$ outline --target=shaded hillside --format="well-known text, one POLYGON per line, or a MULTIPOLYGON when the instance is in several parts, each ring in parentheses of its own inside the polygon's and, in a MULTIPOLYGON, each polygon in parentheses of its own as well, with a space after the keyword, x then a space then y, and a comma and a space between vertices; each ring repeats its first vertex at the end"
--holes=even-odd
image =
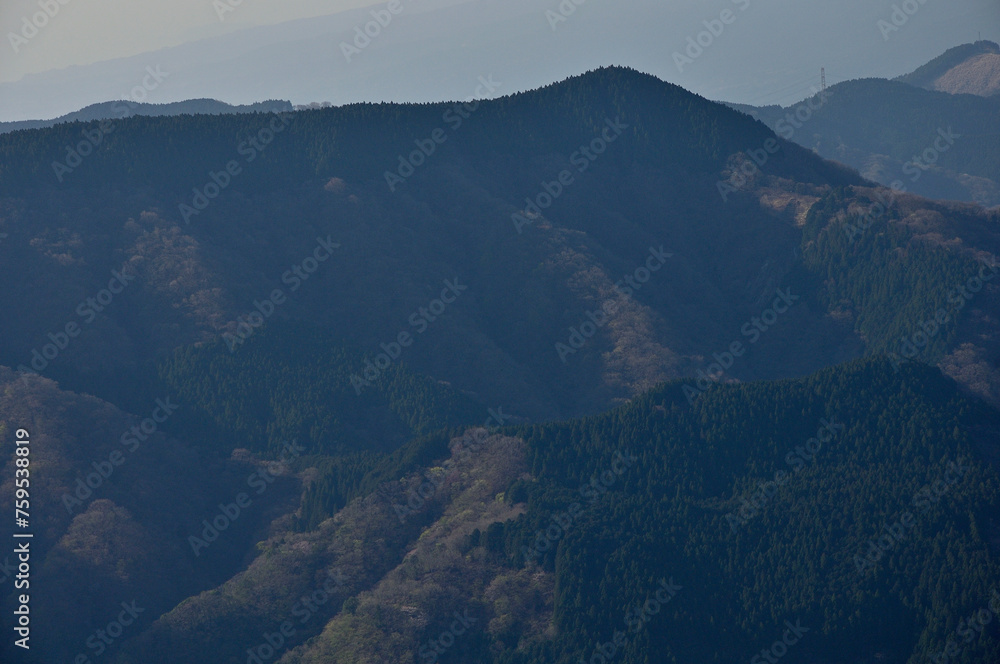
MULTIPOLYGON (((576 662, 615 639, 621 661, 745 661, 792 624, 806 628, 796 656, 821 661, 880 659, 914 664, 944 649, 959 619, 987 605, 1000 576, 989 542, 1000 540, 1000 483, 995 469, 977 460, 979 448, 996 450, 1000 413, 960 396, 952 382, 930 367, 870 359, 828 369, 800 380, 717 386, 689 404, 690 382, 664 385, 611 412, 585 420, 518 427, 498 436, 472 429, 415 466, 398 465, 392 478, 305 533, 289 532, 289 519, 277 520, 246 571, 151 618, 126 639, 113 662, 244 662, 248 649, 264 659, 283 662, 418 662, 437 651, 441 662, 576 662), (876 558, 869 549, 888 523, 902 534, 876 558)), ((996 660, 999 640, 985 637, 964 648, 953 660, 964 664, 996 660)))
MULTIPOLYGON (((83 162, 57 177, 52 164, 81 133, 79 124, 0 136, 0 225, 9 236, 0 247, 11 270, 24 276, 19 291, 0 292, 0 302, 13 316, 0 322, 0 362, 57 378, 69 389, 92 393, 132 410, 136 384, 148 384, 176 349, 215 341, 240 354, 262 324, 319 330, 316 343, 350 350, 334 373, 348 396, 363 382, 401 364, 480 403, 530 420, 594 413, 668 379, 710 371, 715 356, 740 341, 747 349, 724 373, 739 380, 796 376, 888 346, 915 312, 933 308, 933 297, 954 287, 951 265, 986 260, 1000 249, 994 215, 910 197, 875 219, 897 229, 898 270, 921 275, 921 287, 888 298, 877 279, 850 293, 832 292, 823 272, 848 269, 864 273, 885 262, 876 253, 839 245, 803 271, 811 238, 803 235, 812 206, 840 190, 837 214, 853 214, 872 205, 859 175, 775 136, 760 122, 650 77, 625 69, 604 69, 538 90, 476 105, 366 105, 293 113, 122 119, 83 162), (895 323, 870 327, 860 311, 884 306, 895 323), (88 303, 123 272, 128 285, 93 306, 88 303), (777 301, 783 313, 765 326, 754 322, 777 301), (922 255, 898 251, 912 242, 927 247, 922 255), (69 323, 77 335, 59 347, 69 323), (933 221, 933 237, 920 229, 933 221)), ((987 398, 995 398, 997 343, 978 327, 959 327, 927 361, 953 362, 952 374, 987 398)), ((878 131, 878 118, 850 127, 826 111, 851 102, 851 89, 878 95, 880 82, 844 86, 816 116, 852 132, 878 131)), ((214 364, 220 385, 256 370, 262 355, 248 353, 254 360, 214 364)), ((984 294, 958 313, 957 322, 993 316, 994 298, 984 294)), ((915 105, 904 120, 932 132, 937 120, 915 105)), ((985 122, 988 100, 961 98, 985 122)), ((885 82, 914 97, 954 98, 885 82)))
MULTIPOLYGON (((621 662, 747 661, 792 624, 807 628, 796 658, 920 663, 944 648, 961 617, 983 606, 997 582, 998 432, 1000 393, 999 215, 981 208, 894 193, 777 135, 756 119, 634 71, 612 68, 480 105, 362 105, 294 113, 135 118, 5 134, 0 141, 0 257, 15 286, 0 293, 0 377, 0 427, 32 429, 38 565, 51 583, 39 589, 37 662, 70 661, 132 600, 146 612, 103 656, 107 662, 411 662, 574 663, 612 645, 621 662), (911 510, 905 533, 878 556, 870 547, 911 510)), ((892 110, 884 84, 911 101, 946 97, 898 83, 859 82, 831 98, 814 120, 854 94, 892 110)), ((0 466, 0 510, 13 508, 15 467, 9 448, 0 466)), ((964 664, 997 660, 999 640, 982 639, 954 659, 964 664)), ((917 106, 901 115, 918 133, 941 120, 917 106)), ((963 96, 970 115, 983 122, 992 101, 963 96)), ((880 111, 843 132, 878 132, 880 111)))
MULTIPOLYGON (((374 356, 406 330, 416 339, 401 360, 483 402, 532 418, 593 411, 666 378, 689 375, 769 300, 792 265, 799 240, 794 211, 761 206, 751 195, 718 195, 731 156, 772 137, 762 124, 646 75, 611 68, 477 107, 369 105, 296 113, 266 147, 248 143, 274 119, 255 115, 136 118, 120 121, 92 154, 59 181, 51 165, 81 133, 75 125, 0 137, 0 192, 11 267, 37 276, 22 294, 5 296, 22 324, 1 323, 0 362, 25 367, 50 332, 75 319, 78 305, 105 285, 112 269, 131 269, 136 278, 44 371, 71 387, 116 398, 117 375, 153 373, 151 361, 174 348, 231 333, 277 287, 284 291, 273 316, 323 326, 334 341, 374 356), (610 298, 616 312, 592 339, 567 357, 556 345, 579 342, 572 333, 610 298), (444 131, 445 141, 392 192, 386 174, 430 139, 444 131), (319 248, 318 239, 341 245, 306 281, 291 274, 319 248), (202 211, 199 196, 231 161, 241 170, 202 211), (462 290, 441 313, 434 302, 455 279, 462 290), (614 287, 637 274, 650 282, 641 288, 614 287), (539 219, 532 208, 549 205, 546 188, 559 194, 539 219), (644 277, 648 260, 664 263, 653 278, 644 277)), ((742 376, 786 375, 817 368, 837 356, 840 334, 821 312, 802 307, 791 314, 819 336, 801 336, 789 325, 760 353, 787 359, 744 366, 742 376)), ((830 184, 860 183, 858 176, 785 143, 769 162, 766 175, 790 190, 797 210, 830 184)))
POLYGON ((996 119, 1000 114, 1000 97, 984 98, 926 90, 900 82, 881 79, 853 80, 833 86, 827 92, 787 108, 733 106, 767 124, 780 135, 790 139, 828 159, 833 159, 857 169, 864 177, 887 186, 896 183, 908 192, 931 198, 973 202, 987 207, 1000 206, 1000 133, 996 119))
MULTIPOLYGON (((13 514, 15 490, 14 428, 24 428, 30 432, 31 563, 30 592, 32 599, 32 647, 28 662, 70 661, 80 651, 94 654, 84 643, 94 630, 107 625, 121 612, 120 603, 135 601, 145 612, 136 629, 192 594, 222 582, 241 570, 254 543, 266 535, 270 519, 299 505, 299 483, 285 467, 248 454, 216 454, 210 436, 177 439, 163 431, 191 405, 162 392, 133 416, 93 397, 61 391, 52 381, 36 377, 20 378, 4 368, 0 372, 0 430, 4 434, 0 472, 0 507, 13 514), (204 555, 194 556, 187 536, 202 533, 201 520, 213 520, 221 503, 229 503, 240 490, 254 493, 254 502, 204 555), (260 496, 247 487, 247 480, 265 471, 272 480, 267 492, 260 496)), ((3 610, 13 611, 14 575, 2 575, 3 610)), ((9 638, 0 647, 2 661, 22 661, 9 638)), ((5 566, 15 556, 5 553, 0 560, 5 566)), ((2 532, 10 540, 10 524, 2 532)))
POLYGON ((189 405, 189 412, 179 419, 189 431, 213 429, 216 449, 225 454, 236 445, 263 454, 277 455, 285 440, 300 440, 309 454, 344 454, 354 452, 390 453, 411 438, 445 429, 482 423, 488 408, 436 381, 412 373, 405 365, 393 365, 368 385, 363 384, 365 358, 361 353, 333 346, 325 335, 299 327, 277 326, 257 334, 237 353, 230 353, 223 341, 184 349, 160 363, 160 384, 150 390, 170 393, 189 405), (352 386, 352 375, 357 375, 358 390, 352 386))

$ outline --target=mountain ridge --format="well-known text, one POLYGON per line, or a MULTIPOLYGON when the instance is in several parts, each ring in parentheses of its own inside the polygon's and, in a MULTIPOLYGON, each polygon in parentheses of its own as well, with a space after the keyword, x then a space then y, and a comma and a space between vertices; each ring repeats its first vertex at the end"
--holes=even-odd
POLYGON ((985 97, 991 97, 1000 94, 1000 44, 986 40, 954 47, 911 73, 892 79, 926 89, 947 92, 953 94, 972 94, 985 97))
POLYGON ((110 119, 121 119, 134 116, 166 116, 206 114, 289 112, 293 110, 291 102, 271 100, 244 105, 232 105, 212 99, 191 99, 183 101, 157 104, 127 100, 119 100, 92 104, 77 111, 49 120, 33 120, 10 122, 0 122, 0 134, 21 130, 46 128, 63 123, 100 121, 110 119))
MULTIPOLYGON (((687 269, 757 272, 773 246, 762 240, 732 267, 722 268, 702 243, 706 227, 728 227, 739 207, 764 236, 785 247, 781 261, 792 260, 796 234, 778 211, 757 208, 745 191, 724 202, 717 190, 730 156, 763 146, 773 135, 763 124, 651 77, 627 69, 604 69, 539 90, 468 106, 370 104, 295 113, 271 143, 242 161, 235 136, 255 136, 271 120, 252 115, 133 118, 116 121, 96 151, 60 179, 53 172, 52 158, 65 158, 67 147, 98 125, 61 125, 45 130, 0 136, 0 153, 9 154, 24 140, 49 159, 0 159, 0 187, 7 196, 38 196, 37 214, 47 218, 57 201, 96 196, 84 209, 87 219, 63 218, 56 235, 14 260, 49 263, 69 283, 90 283, 97 275, 84 266, 104 264, 112 256, 135 267, 143 291, 156 290, 155 298, 144 303, 127 292, 121 297, 137 310, 100 318, 105 324, 123 315, 121 334, 146 336, 167 324, 185 332, 180 339, 157 334, 155 344, 135 343, 135 351, 108 354, 109 368, 144 362, 173 348, 234 331, 236 322, 308 248, 297 243, 330 236, 351 249, 330 262, 302 289, 318 316, 342 315, 368 323, 346 327, 350 343, 372 348, 397 334, 411 312, 428 303, 431 284, 456 277, 479 281, 480 294, 454 305, 464 324, 497 335, 490 361, 529 398, 480 394, 480 402, 552 412, 554 398, 539 391, 536 362, 555 363, 545 384, 585 372, 587 363, 605 364, 615 394, 625 396, 633 383, 649 384, 658 357, 674 368, 688 362, 648 337, 669 322, 659 310, 671 296, 652 288, 623 298, 615 324, 601 330, 623 344, 613 356, 602 360, 593 344, 565 364, 553 350, 564 329, 579 325, 594 301, 607 299, 621 275, 634 271, 651 247, 683 246, 690 256, 674 258, 666 268, 677 277, 687 269), (486 312, 485 296, 493 310, 521 320, 527 314, 500 286, 508 273, 504 261, 536 261, 544 268, 531 281, 549 282, 566 296, 579 287, 583 296, 555 320, 538 310, 527 313, 552 341, 528 338, 486 312), (531 231, 547 243, 527 242, 511 220, 563 173, 574 179, 531 231), (333 279, 360 288, 352 272, 370 275, 386 294, 408 288, 404 303, 384 312, 364 306, 369 294, 340 299, 330 288, 333 279), (448 128, 447 140, 393 194, 384 176, 437 130, 448 128), (242 166, 218 200, 185 221, 184 212, 213 181, 210 176, 235 158, 242 166), (125 228, 118 239, 56 249, 84 223, 125 228), (572 154, 603 141, 602 134, 615 119, 628 126, 620 138, 580 164, 571 163, 572 154), (359 258, 382 244, 392 248, 388 264, 397 274, 374 274, 359 258), (636 366, 631 347, 635 341, 621 323, 634 318, 643 325, 642 367, 636 366), (279 237, 273 218, 304 220, 301 238, 279 237), (620 182, 608 196, 618 210, 588 202, 608 186, 607 177, 620 182), (454 246, 487 248, 484 260, 471 260, 454 246), (456 130, 444 119, 457 109, 469 116, 456 130), (396 229, 406 229, 415 247, 400 244, 396 229), (463 192, 458 207, 440 191, 463 192), (463 209, 489 222, 469 225, 463 209), (417 261, 416 246, 438 258, 417 261), (614 232, 600 219, 605 213, 617 222, 614 232), (713 212, 696 210, 695 200, 705 200, 713 212), (635 168, 645 169, 642 178, 626 176, 635 168), (164 297, 163 308, 141 312, 164 297), (547 115, 534 113, 540 104, 549 104, 547 115), (364 329, 371 324, 382 331, 375 337, 364 329), (231 233, 239 239, 234 246, 222 238, 231 233), (685 201, 675 209, 668 200, 685 201)), ((784 141, 780 151, 769 158, 767 177, 862 185, 857 175, 784 141)), ((22 350, 0 354, 19 367, 39 343, 23 325, 8 336, 22 350)), ((5 246, 29 246, 32 229, 11 218, 11 238, 5 246)), ((689 297, 710 301, 721 297, 710 276, 689 297)), ((87 292, 52 297, 70 313, 87 292)), ((569 399, 605 400, 591 379, 583 393, 569 399)), ((743 288, 727 282, 723 297, 744 300, 743 288)), ((476 391, 497 382, 464 379, 462 389, 476 391)), ((724 243, 736 243, 745 231, 720 233, 724 243)), ((541 302, 550 297, 536 285, 528 288, 541 302)), ((459 329, 437 325, 438 335, 459 329)), ((280 317, 301 308, 283 306, 280 317)))
MULTIPOLYGON (((978 609, 1000 578, 996 562, 1000 405, 1000 213, 888 189, 781 136, 759 120, 629 68, 597 69, 543 88, 476 103, 365 104, 280 114, 188 115, 74 123, 0 135, 0 256, 18 286, 0 291, 0 430, 31 428, 36 508, 48 516, 34 553, 51 584, 40 591, 33 626, 45 650, 31 653, 38 662, 70 660, 130 600, 148 612, 102 653, 112 663, 377 662, 567 663, 613 651, 623 661, 743 661, 789 623, 810 629, 795 654, 805 659, 915 661, 946 648, 956 617, 978 609)), ((0 438, 0 506, 12 508, 16 493, 13 442, 0 438)), ((995 661, 1000 641, 981 639, 960 662, 995 661)), ((894 82, 916 98, 945 96, 894 82)))
POLYGON ((1000 206, 1000 166, 995 148, 1000 142, 994 119, 1000 111, 1000 97, 983 97, 929 90, 897 80, 870 78, 838 83, 800 103, 784 108, 778 106, 756 107, 737 105, 730 106, 761 120, 780 134, 827 158, 836 160, 858 170, 866 178, 886 186, 896 183, 903 190, 930 198, 960 201, 990 207, 1000 206), (953 132, 948 143, 938 141, 940 132, 953 132))

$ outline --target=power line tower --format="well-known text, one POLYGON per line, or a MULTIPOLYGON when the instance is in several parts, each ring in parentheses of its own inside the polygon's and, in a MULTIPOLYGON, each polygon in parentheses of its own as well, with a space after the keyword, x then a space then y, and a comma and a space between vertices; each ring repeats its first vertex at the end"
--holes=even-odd
POLYGON ((821 89, 822 91, 826 91, 827 86, 826 82, 825 67, 821 69, 821 89))

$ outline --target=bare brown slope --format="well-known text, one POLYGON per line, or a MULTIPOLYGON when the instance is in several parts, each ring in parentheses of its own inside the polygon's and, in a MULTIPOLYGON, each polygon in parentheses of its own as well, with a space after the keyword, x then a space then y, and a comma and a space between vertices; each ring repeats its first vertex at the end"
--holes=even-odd
POLYGON ((933 82, 932 89, 953 94, 971 94, 988 97, 1000 94, 1000 54, 982 54, 963 62, 949 70, 933 82))

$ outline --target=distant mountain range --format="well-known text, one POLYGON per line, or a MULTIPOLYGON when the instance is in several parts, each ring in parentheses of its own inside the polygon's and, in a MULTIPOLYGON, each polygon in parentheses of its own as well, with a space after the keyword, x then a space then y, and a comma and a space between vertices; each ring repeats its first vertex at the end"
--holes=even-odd
POLYGON ((185 101, 162 104, 142 103, 126 100, 112 101, 90 105, 78 111, 50 120, 40 120, 9 122, 0 122, 0 134, 18 130, 47 128, 61 123, 78 122, 86 122, 108 119, 120 119, 136 116, 152 117, 186 115, 209 115, 276 112, 284 112, 293 110, 292 104, 287 101, 272 100, 246 105, 232 105, 212 99, 194 99, 185 101))
POLYGON ((972 202, 988 207, 1000 205, 1000 69, 1000 47, 991 42, 978 42, 953 49, 910 74, 892 81, 881 79, 852 80, 832 86, 826 92, 789 107, 772 106, 758 107, 734 104, 729 105, 762 121, 782 136, 818 153, 857 169, 864 177, 887 186, 895 183, 906 191, 933 198, 972 202))
MULTIPOLYGON (((995 118, 1000 114, 1000 45, 987 40, 955 47, 910 74, 888 81, 884 79, 851 80, 831 87, 827 93, 788 107, 726 104, 759 119, 787 139, 857 169, 864 177, 887 186, 899 182, 907 191, 932 198, 973 202, 987 207, 1000 206, 1000 132, 995 118), (956 138, 941 153, 931 152, 938 131, 950 129, 956 138), (929 93, 913 92, 911 87, 921 88, 929 93), (985 100, 969 99, 967 95, 989 98, 985 100)), ((332 105, 328 102, 294 106, 290 102, 273 100, 244 105, 232 105, 210 99, 197 99, 157 105, 124 101, 98 103, 55 119, 0 123, 0 134, 21 129, 38 129, 65 122, 102 120, 137 116, 206 115, 324 109, 332 105)))
MULTIPOLYGON (((294 2, 325 8, 332 13, 274 24, 252 25, 240 11, 188 41, 124 57, 24 75, 16 80, 0 82, 0 121, 57 117, 93 103, 114 99, 140 82, 148 66, 160 66, 171 77, 144 101, 161 102, 208 97, 246 105, 264 98, 288 99, 297 104, 328 100, 339 106, 370 101, 423 102, 464 99, 475 92, 477 77, 493 75, 503 83, 503 94, 531 90, 584 71, 611 64, 630 66, 709 97, 748 102, 784 88, 783 100, 795 98, 787 86, 804 91, 825 64, 841 78, 861 71, 892 78, 937 55, 924 40, 894 39, 888 49, 874 26, 889 15, 896 0, 839 0, 836 11, 789 15, 780 3, 753 3, 753 11, 740 12, 739 26, 730 28, 689 66, 678 67, 675 60, 718 13, 697 2, 666 3, 661 0, 629 0, 627 12, 614 3, 549 0, 403 0, 401 12, 369 44, 356 32, 373 20, 374 5, 337 11, 332 2, 294 2), (754 35, 766 29, 783 47, 760 52, 754 35), (856 29, 862 23, 871 23, 872 30, 856 29), (822 34, 822 48, 817 48, 817 34, 822 34)), ((934 21, 935 43, 958 44, 968 37, 971 20, 997 20, 996 0, 962 0, 962 10, 933 4, 921 10, 921 21, 934 21)), ((746 7, 752 3, 723 1, 720 5, 746 7)))

